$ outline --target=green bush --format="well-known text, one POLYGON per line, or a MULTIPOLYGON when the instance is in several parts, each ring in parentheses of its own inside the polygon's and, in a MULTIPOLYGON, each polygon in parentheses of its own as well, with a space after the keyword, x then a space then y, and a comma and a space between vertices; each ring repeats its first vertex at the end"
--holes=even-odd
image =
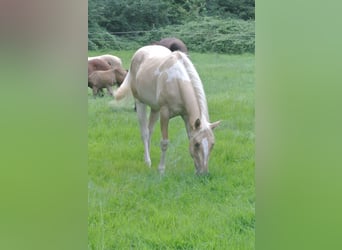
POLYGON ((134 49, 165 37, 175 36, 183 40, 191 51, 228 53, 235 54, 249 52, 254 52, 254 16, 255 4, 254 0, 214 0, 210 1, 196 0, 189 0, 185 1, 175 0, 88 0, 88 48, 91 50, 114 49, 134 49))
POLYGON ((190 51, 203 52, 213 52, 233 54, 250 53, 254 53, 255 45, 255 29, 253 20, 247 21, 235 19, 222 19, 211 17, 205 17, 196 21, 192 21, 181 25, 168 26, 164 28, 158 29, 158 32, 155 31, 150 33, 145 34, 142 40, 148 43, 153 40, 159 40, 160 38, 174 36, 183 40, 190 51))
POLYGON ((98 46, 91 40, 88 38, 88 50, 98 50, 98 46))
POLYGON ((212 17, 203 17, 195 21, 191 21, 181 25, 171 25, 160 28, 154 28, 150 31, 146 32, 121 34, 114 35, 102 30, 93 33, 89 33, 88 49, 92 51, 96 44, 97 49, 111 49, 115 50, 128 49, 136 49, 140 47, 151 43, 165 37, 177 37, 184 41, 190 51, 201 52, 212 52, 232 54, 250 53, 254 53, 255 45, 255 29, 253 20, 247 21, 236 19, 223 19, 212 17))

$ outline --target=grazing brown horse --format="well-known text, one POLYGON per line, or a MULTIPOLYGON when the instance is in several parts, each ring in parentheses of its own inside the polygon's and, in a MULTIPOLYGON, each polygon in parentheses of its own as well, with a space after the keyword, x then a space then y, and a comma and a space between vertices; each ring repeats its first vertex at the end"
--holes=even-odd
POLYGON ((113 84, 110 79, 114 79, 114 74, 119 78, 123 77, 121 81, 120 80, 115 82, 119 86, 122 82, 124 78, 127 73, 122 67, 122 62, 120 58, 112 55, 107 54, 93 57, 88 57, 88 87, 93 90, 93 94, 95 97, 99 91, 103 96, 103 88, 107 88, 108 92, 113 96, 112 88, 113 84), (102 71, 111 71, 113 72, 103 73, 102 71), (102 72, 100 73, 92 74, 97 71, 101 71, 102 72), (91 78, 89 77, 93 74, 91 78))
POLYGON ((115 99, 120 100, 131 92, 136 99, 137 113, 140 125, 141 135, 143 141, 145 161, 151 167, 150 151, 151 137, 155 123, 160 115, 160 123, 162 135, 162 139, 160 144, 161 150, 161 157, 159 165, 159 169, 160 173, 164 173, 165 167, 165 158, 168 145, 168 129, 169 119, 179 115, 183 118, 189 141, 189 145, 190 153, 194 161, 196 172, 200 174, 208 172, 208 166, 209 156, 214 144, 214 138, 213 129, 218 126, 220 122, 210 123, 206 99, 201 80, 195 68, 187 55, 181 52, 177 51, 172 52, 163 46, 153 45, 143 47, 136 51, 132 59, 130 69, 124 81, 115 94, 115 99), (147 117, 147 105, 151 108, 149 119, 147 117))
POLYGON ((124 80, 127 74, 127 70, 126 70, 121 67, 116 67, 111 69, 103 71, 101 70, 94 71, 88 78, 88 85, 91 89, 92 87, 94 97, 97 95, 98 91, 102 91, 103 87, 107 89, 108 93, 113 96, 113 91, 112 87, 113 87, 115 83, 117 86, 120 86, 124 80))
MULTIPOLYGON (((98 58, 94 58, 89 60, 89 57, 88 60, 88 87, 92 89, 93 89, 93 85, 90 81, 89 77, 93 72, 101 70, 102 71, 110 70, 112 67, 105 61, 98 58)), ((101 88, 100 91, 101 95, 103 95, 103 92, 101 88)), ((97 91, 96 92, 97 94, 97 91)))
POLYGON ((171 50, 172 51, 177 51, 177 50, 182 52, 186 54, 188 54, 188 50, 184 42, 177 38, 172 37, 170 38, 166 38, 159 40, 161 41, 156 41, 151 44, 156 45, 160 45, 165 47, 171 50))

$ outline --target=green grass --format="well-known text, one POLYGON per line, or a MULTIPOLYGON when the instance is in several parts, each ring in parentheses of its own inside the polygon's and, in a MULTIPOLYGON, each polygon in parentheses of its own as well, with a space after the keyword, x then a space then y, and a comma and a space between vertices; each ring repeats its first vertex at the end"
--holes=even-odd
MULTIPOLYGON (((144 164, 143 149, 136 114, 133 110, 133 101, 129 99, 117 105, 111 104, 112 98, 108 96, 94 99, 89 90, 88 101, 88 171, 89 175, 88 192, 88 249, 254 249, 255 233, 254 143, 254 55, 232 55, 190 53, 191 59, 195 65, 203 82, 207 97, 211 121, 222 120, 221 124, 215 131, 216 144, 211 154, 209 165, 210 175, 205 177, 196 176, 194 165, 188 150, 188 142, 183 121, 179 118, 171 119, 169 127, 169 138, 170 142, 166 158, 166 172, 164 176, 160 176, 157 169, 160 157, 160 129, 158 121, 152 139, 151 150, 152 168, 150 169, 144 164)), ((128 68, 133 51, 107 51, 105 52, 89 52, 89 55, 110 53, 123 58, 124 67, 128 68)))

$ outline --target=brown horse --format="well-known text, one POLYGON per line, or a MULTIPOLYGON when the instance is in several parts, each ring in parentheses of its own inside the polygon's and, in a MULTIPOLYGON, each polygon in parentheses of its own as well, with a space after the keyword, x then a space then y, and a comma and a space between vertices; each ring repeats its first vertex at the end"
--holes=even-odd
POLYGON ((116 84, 120 85, 124 78, 127 73, 122 67, 122 62, 120 58, 112 55, 107 54, 93 57, 88 57, 88 87, 93 89, 93 95, 96 96, 99 90, 102 96, 104 91, 102 89, 106 87, 109 93, 113 95, 111 87, 113 85, 109 79, 114 73, 117 77, 121 78, 123 76, 122 80, 117 81, 116 84), (101 71, 109 71, 112 70, 112 72, 104 73, 103 72, 94 74, 90 79, 90 77, 94 72, 101 71), (111 69, 116 69, 115 72, 111 69))
POLYGON ((189 141, 189 146, 190 152, 195 164, 196 172, 200 174, 208 172, 208 166, 209 156, 214 144, 214 138, 213 129, 218 126, 220 122, 210 123, 206 99, 201 80, 194 66, 187 56, 183 53, 178 51, 172 52, 164 47, 156 45, 141 47, 133 56, 130 69, 123 83, 115 94, 115 99, 120 100, 131 92, 136 99, 137 113, 139 119, 141 134, 144 146, 145 162, 151 167, 150 150, 150 143, 155 123, 160 115, 160 122, 162 135, 162 139, 160 144, 161 150, 161 157, 158 169, 162 174, 165 169, 165 158, 168 145, 168 129, 169 119, 179 115, 183 118, 189 141), (149 119, 147 119, 147 105, 151 108, 149 119))
MULTIPOLYGON (((110 70, 112 67, 105 61, 98 58, 94 58, 89 60, 89 57, 88 59, 88 87, 92 89, 93 89, 93 84, 91 83, 89 78, 92 73, 97 71, 99 70, 103 71, 110 70)), ((103 95, 103 92, 101 88, 100 91, 101 95, 103 95)), ((97 94, 97 91, 96 92, 97 94)))
POLYGON ((161 41, 156 41, 151 44, 154 45, 160 45, 165 47, 172 51, 177 51, 177 50, 182 52, 188 54, 188 50, 184 42, 177 38, 171 37, 170 38, 166 38, 159 40, 161 41))
POLYGON ((108 93, 113 96, 113 91, 112 87, 113 87, 115 83, 117 86, 120 86, 124 80, 127 74, 127 71, 120 67, 116 67, 111 69, 103 71, 101 70, 94 71, 88 78, 88 85, 91 89, 92 87, 94 97, 97 95, 98 91, 102 91, 103 87, 107 89, 108 93))

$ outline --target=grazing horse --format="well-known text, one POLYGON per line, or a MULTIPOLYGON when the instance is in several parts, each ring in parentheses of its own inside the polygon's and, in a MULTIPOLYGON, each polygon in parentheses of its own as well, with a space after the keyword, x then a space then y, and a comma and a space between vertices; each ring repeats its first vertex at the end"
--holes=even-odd
MULTIPOLYGON (((91 75, 95 72, 100 70, 103 71, 110 70, 112 67, 105 61, 98 58, 94 58, 90 59, 88 57, 88 87, 92 89, 93 89, 93 93, 95 97, 96 94, 94 94, 93 84, 91 81, 90 76, 91 75)), ((101 95, 103 95, 103 92, 101 88, 100 91, 101 95)), ((97 91, 95 92, 97 93, 97 91)))
POLYGON ((113 87, 115 83, 117 86, 120 86, 124 80, 126 75, 127 75, 127 70, 124 69, 120 67, 116 67, 111 69, 103 71, 101 70, 94 71, 93 73, 88 76, 88 85, 93 91, 93 95, 95 98, 98 92, 98 91, 102 91, 103 88, 106 88, 109 94, 113 96, 113 91, 112 87, 113 87))
POLYGON ((143 141, 145 161, 151 167, 150 150, 151 137, 155 123, 160 115, 160 122, 162 135, 162 139, 160 144, 161 150, 161 157, 158 169, 163 174, 165 170, 165 157, 168 144, 168 129, 169 119, 180 115, 184 120, 189 142, 190 153, 194 161, 197 174, 208 173, 208 166, 209 156, 214 144, 214 138, 213 129, 219 125, 219 121, 210 124, 206 99, 201 80, 195 68, 187 56, 183 53, 178 51, 172 52, 168 49, 162 46, 154 45, 150 45, 141 48, 135 52, 132 59, 130 69, 124 81, 114 95, 116 100, 120 100, 131 92, 136 100, 137 113, 140 125, 141 135, 143 141), (150 106, 151 110, 148 123, 146 106, 150 106))
POLYGON ((160 45, 165 47, 171 50, 172 51, 176 51, 178 50, 187 54, 188 54, 188 50, 184 42, 177 38, 172 37, 170 38, 166 38, 162 39, 159 41, 153 42, 152 45, 160 45))
POLYGON ((111 88, 113 84, 109 79, 114 72, 113 69, 116 69, 116 75, 123 79, 115 82, 119 86, 122 82, 124 77, 122 78, 123 74, 126 72, 122 67, 122 62, 120 58, 112 55, 100 55, 102 56, 88 57, 88 87, 93 90, 93 95, 96 96, 99 90, 102 96, 103 94, 102 88, 106 87, 109 93, 113 95, 111 88), (108 71, 112 70, 112 73, 108 73, 106 74, 101 71, 108 71), (108 80, 102 80, 106 78, 108 80))

